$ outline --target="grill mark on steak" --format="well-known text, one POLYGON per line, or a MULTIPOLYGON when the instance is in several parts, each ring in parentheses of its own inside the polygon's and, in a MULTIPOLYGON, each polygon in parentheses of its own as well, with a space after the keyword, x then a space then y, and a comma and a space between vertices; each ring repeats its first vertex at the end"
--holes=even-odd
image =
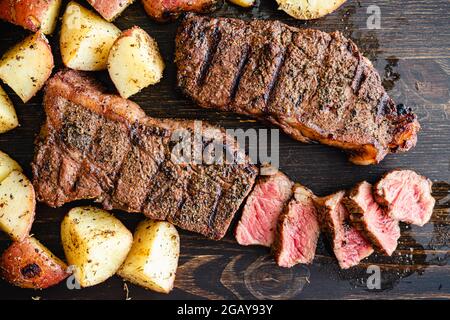
POLYGON ((269 101, 270 101, 273 90, 277 82, 280 75, 280 71, 285 61, 287 53, 287 49, 284 49, 281 55, 281 57, 279 61, 276 66, 271 82, 270 81, 269 87, 267 91, 264 95, 264 104, 266 107, 269 101))
MULTIPOLYGON (((114 95, 106 94, 100 86, 85 73, 72 70, 65 70, 59 72, 48 81, 44 97, 44 105, 47 119, 36 142, 36 154, 32 166, 37 198, 51 206, 60 206, 73 200, 92 199, 101 203, 105 209, 119 209, 131 212, 142 212, 150 218, 170 221, 181 228, 200 233, 213 239, 219 239, 224 236, 235 213, 253 185, 257 174, 257 168, 250 164, 247 156, 242 164, 176 164, 171 162, 172 147, 170 143, 171 134, 179 129, 193 131, 196 125, 194 121, 184 120, 154 119, 149 117, 134 103, 114 95), (109 144, 107 148, 98 144, 109 144), (66 109, 68 117, 64 117, 66 109)), ((214 135, 224 140, 233 153, 242 152, 237 145, 235 138, 226 135, 225 130, 203 123, 202 141, 212 141, 214 135)))
POLYGON ((112 200, 115 205, 126 208, 129 211, 141 212, 142 206, 147 194, 147 186, 149 185, 154 174, 157 169, 157 165, 154 160, 149 154, 144 152, 137 146, 133 145, 125 159, 122 169, 118 176, 117 182, 112 195, 112 200), (129 191, 133 189, 133 193, 129 191))
POLYGON ((358 55, 358 63, 353 80, 351 87, 355 94, 358 94, 361 84, 364 82, 365 78, 364 69, 365 71, 365 65, 363 57, 359 54, 358 55))
POLYGON ((388 109, 388 104, 390 99, 386 92, 380 99, 376 107, 376 112, 377 116, 382 116, 388 113, 390 111, 386 110, 388 109))
POLYGON ((267 120, 279 126, 295 139, 305 142, 318 142, 343 149, 349 153, 350 161, 363 165, 378 163, 389 153, 408 150, 415 145, 420 126, 415 115, 409 111, 404 114, 395 109, 392 99, 380 100, 386 93, 376 69, 359 51, 355 44, 338 32, 329 34, 316 30, 290 27, 279 22, 258 20, 246 21, 228 18, 212 18, 190 15, 185 18, 178 30, 176 41, 176 58, 178 83, 184 93, 202 107, 220 109, 267 120), (189 27, 201 25, 207 27, 215 23, 222 36, 203 87, 189 85, 199 72, 198 65, 205 47, 198 40, 203 34, 189 27), (238 67, 241 61, 244 45, 250 46, 252 54, 241 78, 236 93, 234 93, 233 81, 241 71, 238 67), (275 73, 282 51, 286 54, 280 69, 275 73), (194 30, 188 34, 184 30, 194 30))
POLYGON ((219 28, 216 23, 216 25, 212 35, 212 43, 211 45, 207 47, 206 56, 205 56, 203 65, 201 67, 199 76, 197 80, 197 84, 200 88, 204 85, 207 74, 211 66, 211 62, 212 62, 216 54, 218 46, 220 42, 222 36, 219 30, 219 28))
MULTIPOLYGON (((69 157, 73 160, 79 162, 78 171, 74 174, 70 174, 73 181, 73 186, 72 191, 86 197, 92 193, 96 195, 100 193, 100 190, 106 190, 109 183, 100 183, 96 174, 99 170, 95 170, 95 166, 90 160, 88 155, 92 155, 92 145, 98 135, 98 133, 104 124, 103 119, 86 109, 82 109, 70 102, 66 100, 61 125, 61 130, 58 138, 58 142, 62 150, 67 150, 66 155, 61 158, 69 157)), ((60 170, 58 185, 64 182, 67 186, 70 182, 63 179, 61 172, 62 166, 60 170)))
POLYGON ((219 201, 222 195, 222 190, 220 187, 219 190, 215 195, 215 200, 213 203, 211 211, 209 217, 208 222, 208 226, 212 229, 214 228, 216 215, 217 215, 217 212, 219 201))
POLYGON ((65 202, 61 197, 58 186, 60 181, 60 166, 61 160, 59 152, 54 149, 49 148, 37 137, 37 145, 41 145, 41 146, 35 156, 36 161, 42 163, 42 170, 36 170, 36 168, 32 168, 33 176, 38 178, 41 182, 39 185, 35 186, 37 198, 40 202, 44 199, 41 196, 44 192, 48 201, 61 205, 65 202))
POLYGON ((303 101, 303 95, 301 94, 299 94, 298 97, 295 102, 294 106, 294 110, 298 110, 301 105, 303 101))
POLYGON ((233 103, 236 97, 244 70, 246 67, 248 63, 250 56, 251 49, 247 45, 244 50, 244 55, 240 62, 238 67, 238 71, 232 86, 229 102, 230 104, 233 103))
POLYGON ((232 109, 244 106, 247 113, 259 116, 264 115, 268 96, 268 92, 273 82, 274 75, 285 50, 284 42, 286 37, 290 37, 290 32, 283 29, 279 23, 269 24, 265 24, 260 21, 253 21, 248 24, 247 38, 250 45, 251 53, 240 83, 236 97, 233 102, 232 109))
MULTIPOLYGON (((114 124, 107 122, 98 129, 94 141, 92 149, 89 155, 90 160, 103 170, 105 170, 108 175, 115 174, 121 166, 127 153, 130 149, 129 136, 129 130, 124 126, 114 124)), ((114 175, 110 178, 114 179, 114 175)))
POLYGON ((241 62, 245 52, 241 51, 243 47, 248 45, 247 31, 244 27, 244 22, 238 20, 234 21, 223 20, 219 20, 217 24, 221 34, 221 40, 218 45, 210 67, 205 78, 205 82, 199 91, 199 96, 211 96, 211 106, 221 106, 226 109, 229 105, 231 92, 241 62))

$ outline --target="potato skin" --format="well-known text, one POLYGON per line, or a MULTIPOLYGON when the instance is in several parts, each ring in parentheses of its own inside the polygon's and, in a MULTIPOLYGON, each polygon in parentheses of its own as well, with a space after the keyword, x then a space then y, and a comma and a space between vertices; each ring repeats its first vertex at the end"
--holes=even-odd
POLYGON ((2 255, 0 259, 0 275, 3 279, 12 284, 21 288, 44 289, 57 284, 65 279, 69 274, 67 271, 67 265, 52 254, 41 244, 35 239, 31 237, 27 237, 22 241, 13 243, 2 255))
POLYGON ((87 0, 97 12, 106 20, 110 22, 120 15, 134 0, 87 0))
MULTIPOLYGON (((30 30, 34 32, 40 30, 45 21, 47 12, 51 9, 51 6, 58 6, 58 10, 62 0, 24 0, 20 1, 14 0, 0 0, 0 18, 11 23, 21 26, 26 29, 30 30)), ((51 22, 48 30, 41 30, 47 34, 52 34, 55 22, 51 22)))
POLYGON ((213 11, 222 6, 223 2, 222 0, 143 0, 144 8, 148 15, 156 21, 163 22, 175 19, 184 12, 195 12, 200 13, 213 11))

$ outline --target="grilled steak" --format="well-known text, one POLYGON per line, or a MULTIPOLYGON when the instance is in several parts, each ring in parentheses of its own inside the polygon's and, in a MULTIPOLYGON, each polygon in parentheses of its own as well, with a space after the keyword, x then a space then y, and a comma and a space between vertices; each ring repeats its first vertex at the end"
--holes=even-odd
POLYGON ((269 176, 261 176, 259 177, 253 190, 246 201, 241 218, 236 229, 235 234, 237 242, 242 245, 260 245, 270 247, 274 240, 277 222, 278 218, 286 204, 292 196, 292 188, 293 184, 287 176, 278 171, 274 174, 269 176))
POLYGON ((278 265, 284 267, 291 267, 299 263, 306 264, 312 263, 314 258, 318 239, 320 233, 320 229, 316 209, 313 202, 313 195, 311 191, 304 187, 297 184, 294 189, 293 199, 289 203, 279 219, 277 227, 277 233, 273 248, 276 260, 278 265))
POLYGON ((190 15, 180 25, 176 40, 176 62, 178 69, 178 86, 201 107, 218 109, 248 115, 274 123, 295 139, 304 142, 318 142, 344 149, 349 152, 351 162, 358 164, 371 164, 380 162, 388 153, 408 150, 415 145, 420 127, 415 115, 402 105, 396 106, 383 87, 379 76, 369 60, 362 56, 355 44, 338 32, 330 34, 316 30, 294 28, 276 21, 253 20, 248 22, 236 19, 202 17, 190 15))
POLYGON ((343 270, 357 265, 363 259, 371 255, 374 251, 369 241, 364 237, 360 231, 350 224, 349 213, 342 201, 346 191, 341 191, 326 197, 316 199, 315 203, 318 210, 321 223, 331 241, 333 250, 338 261, 339 265, 343 270))
MULTIPOLYGON (((79 199, 95 199, 107 209, 120 209, 130 212, 142 212, 151 219, 167 220, 184 229, 200 233, 213 239, 219 239, 223 237, 234 214, 252 187, 258 171, 244 156, 245 163, 205 164, 179 163, 172 158, 174 141, 171 137, 176 131, 193 132, 195 125, 194 121, 161 120, 148 117, 135 103, 104 92, 103 88, 84 73, 67 70, 60 72, 48 81, 44 98, 46 121, 36 142, 36 152, 32 167, 37 198, 53 207, 79 199)), ((225 151, 234 155, 243 151, 236 147, 234 139, 226 135, 224 131, 204 124, 202 142, 205 151, 214 141, 213 132, 223 138, 225 151)))
POLYGON ((428 179, 410 170, 395 170, 386 174, 374 187, 375 199, 380 204, 385 207, 387 212, 393 219, 412 224, 422 226, 430 220, 436 200, 431 196, 432 188, 432 182, 428 179))
POLYGON ((344 198, 344 202, 351 214, 350 217, 352 221, 371 241, 373 245, 389 256, 394 252, 397 246, 397 242, 400 236, 400 229, 398 221, 391 218, 378 204, 375 200, 372 193, 372 185, 365 181, 356 185, 353 189, 349 191, 348 196, 344 198))
POLYGON ((223 0, 144 0, 143 2, 145 10, 149 16, 155 20, 162 22, 175 19, 184 12, 195 12, 200 13, 213 11, 221 7, 223 3, 223 0))

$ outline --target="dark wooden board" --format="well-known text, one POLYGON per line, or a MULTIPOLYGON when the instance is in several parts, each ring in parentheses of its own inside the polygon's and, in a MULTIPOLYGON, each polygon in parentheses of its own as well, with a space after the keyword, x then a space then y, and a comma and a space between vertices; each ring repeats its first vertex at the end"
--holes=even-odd
MULTIPOLYGON (((378 69, 386 87, 394 99, 413 108, 418 115, 423 128, 416 148, 408 153, 388 156, 380 165, 363 167, 350 164, 342 152, 325 146, 302 144, 280 134, 280 155, 281 169, 293 179, 306 185, 320 196, 348 187, 361 180, 374 181, 390 168, 412 168, 427 176, 435 182, 434 193, 437 203, 432 222, 421 228, 402 225, 402 235, 398 249, 391 258, 374 255, 358 267, 345 271, 340 271, 326 241, 320 240, 314 265, 284 269, 276 267, 267 250, 263 248, 238 246, 230 231, 223 241, 214 242, 192 233, 181 231, 181 258, 174 291, 169 295, 157 294, 129 284, 129 296, 134 299, 178 299, 182 298, 243 299, 371 299, 450 298, 450 267, 449 263, 450 243, 450 50, 450 2, 446 0, 424 1, 372 1, 368 3, 350 0, 336 12, 324 18, 309 23, 294 20, 276 9, 275 0, 261 0, 258 6, 248 11, 228 4, 213 15, 247 18, 279 19, 296 26, 313 27, 325 31, 340 30, 353 39, 378 69), (367 267, 372 264, 381 266, 382 289, 370 290, 366 287, 367 267), (381 7, 381 30, 367 30, 367 8, 370 3, 381 7)), ((163 25, 152 22, 145 14, 138 0, 115 23, 122 30, 137 24, 157 39, 167 65, 164 79, 160 84, 146 89, 132 98, 152 117, 178 117, 207 120, 226 127, 255 128, 266 128, 265 124, 249 121, 246 117, 200 109, 176 91, 173 58, 174 38, 177 22, 163 25)), ((4 86, 14 102, 22 127, 0 136, 0 149, 8 153, 22 165, 29 176, 33 152, 33 141, 44 118, 41 93, 24 105, 10 89, 4 86)), ((0 280, 0 299, 30 299, 35 296, 44 299, 125 299, 126 295, 121 278, 113 277, 101 285, 81 290, 69 290, 65 283, 40 292, 15 288, 0 280)), ((51 209, 40 203, 37 207, 37 217, 31 232, 59 256, 63 257, 59 229, 63 215, 72 207, 81 203, 74 203, 57 209, 51 209)), ((0 55, 28 33, 20 28, 0 22, 0 55)), ((132 230, 142 216, 117 212, 117 216, 132 230)), ((61 66, 58 44, 59 35, 57 31, 50 39, 57 64, 55 71, 61 66)), ((0 234, 0 250, 6 248, 10 242, 5 234, 0 234)), ((96 73, 99 78, 108 80, 105 73, 96 73)))

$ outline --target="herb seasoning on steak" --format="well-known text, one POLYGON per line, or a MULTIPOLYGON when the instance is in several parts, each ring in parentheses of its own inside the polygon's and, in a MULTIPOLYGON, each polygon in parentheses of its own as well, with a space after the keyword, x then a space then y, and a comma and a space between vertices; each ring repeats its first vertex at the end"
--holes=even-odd
POLYGON ((344 202, 351 214, 350 217, 352 221, 368 238, 373 244, 376 247, 386 254, 391 256, 397 246, 397 242, 400 236, 400 229, 398 221, 391 218, 378 204, 375 200, 372 193, 372 185, 365 181, 358 184, 352 189, 349 191, 348 196, 344 198, 344 202))
POLYGON ((357 265, 365 258, 371 255, 374 251, 370 243, 362 234, 359 230, 350 224, 349 213, 343 203, 345 191, 340 191, 329 196, 316 199, 315 203, 318 210, 321 223, 331 241, 333 250, 338 261, 339 265, 342 269, 347 269, 357 265))
POLYGON ((278 265, 282 267, 291 267, 299 263, 306 264, 311 264, 314 258, 318 240, 320 233, 320 228, 316 209, 313 202, 313 193, 308 189, 298 184, 295 184, 293 198, 286 207, 284 211, 281 215, 278 222, 276 238, 273 247, 274 254, 278 265))
POLYGON ((350 162, 363 165, 377 163, 389 153, 408 150, 415 145, 420 127, 416 117, 409 109, 397 108, 384 89, 379 75, 369 60, 362 56, 355 44, 338 32, 327 33, 316 30, 295 28, 276 21, 253 20, 249 21, 227 18, 214 18, 188 15, 181 24, 176 39, 176 57, 178 84, 186 95, 190 97, 201 107, 218 109, 248 115, 272 122, 280 127, 293 138, 303 142, 315 141, 346 150, 350 155, 350 162))
MULTIPOLYGON (((149 118, 135 103, 115 95, 106 94, 101 86, 85 73, 69 70, 65 70, 58 73, 48 81, 45 91, 44 102, 46 121, 36 142, 36 152, 32 167, 37 198, 51 206, 56 207, 78 199, 93 199, 101 203, 105 209, 119 209, 130 212, 142 212, 149 218, 169 221, 181 228, 202 234, 213 239, 219 239, 224 236, 235 213, 253 186, 257 173, 257 168, 249 163, 249 159, 243 155, 244 163, 202 164, 191 163, 179 164, 172 160, 172 134, 177 130, 192 132, 195 126, 194 121, 149 118)), ((212 138, 208 132, 219 132, 227 152, 236 155, 244 151, 238 148, 234 138, 227 136, 223 130, 204 124, 203 148, 207 148, 212 138)))
POLYGON ((287 176, 278 171, 272 175, 259 177, 252 192, 250 194, 243 209, 242 215, 235 232, 237 242, 242 245, 260 245, 270 247, 274 240, 277 222, 279 216, 292 195, 292 190, 293 184, 287 176))
POLYGON ((432 188, 432 182, 428 179, 410 170, 395 170, 386 174, 374 187, 375 199, 377 202, 386 208, 387 212, 393 219, 412 224, 422 226, 430 220, 436 200, 431 196, 432 188))

